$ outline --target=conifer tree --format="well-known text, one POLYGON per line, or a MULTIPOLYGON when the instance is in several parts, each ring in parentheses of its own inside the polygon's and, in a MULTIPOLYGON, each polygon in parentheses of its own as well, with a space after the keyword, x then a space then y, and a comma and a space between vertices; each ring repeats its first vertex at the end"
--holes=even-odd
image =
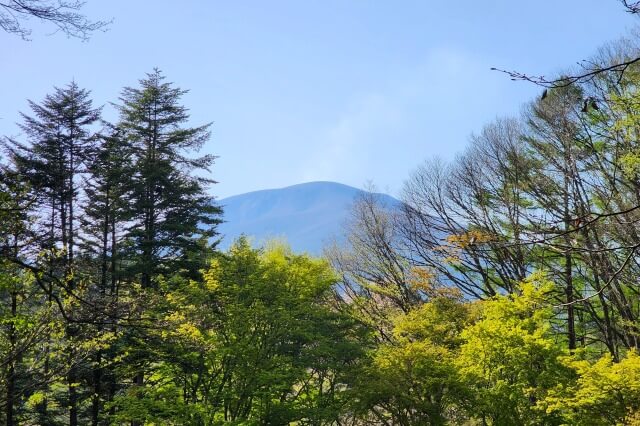
MULTIPOLYGON (((137 88, 128 87, 123 90, 118 107, 120 117, 117 127, 120 131, 126 157, 129 164, 121 198, 125 204, 123 214, 127 224, 127 233, 122 255, 125 259, 121 273, 128 286, 128 309, 135 321, 149 321, 149 327, 153 327, 153 317, 161 318, 165 315, 152 305, 159 294, 163 276, 199 277, 212 252, 213 246, 208 241, 216 235, 215 229, 221 210, 206 191, 208 185, 214 183, 211 179, 195 176, 195 171, 208 169, 215 159, 212 155, 192 157, 192 152, 197 151, 210 137, 209 124, 197 127, 185 127, 189 119, 188 110, 180 104, 180 99, 186 92, 165 81, 160 71, 156 69, 141 80, 137 88)), ((151 364, 153 334, 146 333, 144 327, 124 329, 120 347, 127 347, 121 374, 132 378, 134 387, 130 390, 134 395, 142 391, 146 372, 151 364)))
POLYGON ((214 182, 207 178, 195 176, 193 172, 199 170, 207 170, 214 160, 214 156, 189 157, 189 152, 198 150, 210 137, 209 124, 197 127, 183 127, 189 120, 188 110, 178 102, 186 92, 165 82, 161 72, 156 69, 141 80, 138 88, 126 87, 122 93, 119 106, 120 118, 118 126, 123 132, 133 169, 127 195, 129 205, 128 214, 131 223, 129 235, 133 241, 132 266, 131 273, 139 277, 141 285, 146 288, 156 286, 156 276, 173 271, 185 271, 194 274, 204 266, 203 259, 196 254, 203 251, 202 238, 212 238, 215 234, 215 225, 220 222, 220 208, 214 205, 212 197, 206 193, 206 187, 214 182))
MULTIPOLYGON (((100 117, 100 109, 93 108, 89 91, 80 88, 73 82, 63 88, 56 88, 53 94, 47 95, 41 104, 29 101, 33 115, 22 114, 23 120, 21 128, 30 140, 27 145, 10 140, 10 150, 18 172, 29 184, 40 200, 34 206, 40 230, 39 250, 50 251, 51 263, 38 266, 54 279, 59 288, 50 287, 50 293, 56 293, 62 297, 74 296, 77 290, 76 251, 78 243, 78 218, 80 211, 80 176, 86 172, 87 153, 91 151, 96 140, 90 128, 100 117)), ((69 425, 74 426, 78 424, 78 394, 77 390, 78 372, 74 361, 76 353, 72 342, 80 332, 74 313, 66 312, 64 317, 68 320, 66 334, 69 340, 68 353, 69 364, 67 378, 68 389, 69 425)))
MULTIPOLYGON (((91 156, 91 160, 88 165, 89 176, 84 183, 84 189, 87 199, 82 225, 84 231, 82 247, 85 259, 85 265, 92 277, 93 284, 90 294, 90 301, 95 306, 93 322, 97 339, 113 337, 117 334, 119 319, 118 303, 120 244, 124 236, 124 205, 123 194, 130 166, 125 153, 121 132, 109 125, 91 156)), ((99 425, 104 400, 112 401, 116 388, 116 379, 113 373, 105 370, 103 365, 113 363, 113 348, 98 344, 93 355, 93 365, 90 379, 92 390, 91 419, 92 425, 99 425)))

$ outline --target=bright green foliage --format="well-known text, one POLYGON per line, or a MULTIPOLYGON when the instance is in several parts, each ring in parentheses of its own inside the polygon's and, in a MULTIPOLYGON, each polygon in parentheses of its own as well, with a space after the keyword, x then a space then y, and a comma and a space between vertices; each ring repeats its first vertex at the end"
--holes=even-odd
POLYGON ((622 148, 622 153, 619 158, 619 164, 626 177, 630 179, 635 179, 640 171, 640 148, 637 143, 638 137, 638 128, 640 125, 640 116, 638 108, 638 103, 640 99, 640 94, 637 88, 637 83, 640 78, 637 70, 633 70, 625 75, 625 83, 619 92, 611 94, 612 106, 612 111, 615 115, 611 126, 611 130, 616 132, 620 140, 620 148, 622 148))
POLYGON ((275 246, 263 251, 253 249, 242 238, 225 254, 218 255, 204 275, 204 281, 189 281, 179 278, 160 283, 160 289, 167 289, 163 302, 158 300, 155 306, 162 306, 157 323, 162 325, 153 339, 153 365, 149 366, 145 386, 133 389, 116 401, 118 412, 116 420, 135 419, 164 424, 171 421, 181 424, 286 424, 297 421, 329 422, 337 417, 346 403, 344 390, 351 379, 350 371, 357 362, 361 351, 356 342, 359 327, 346 317, 330 309, 327 301, 336 278, 326 262, 291 253, 287 248, 275 246))
POLYGON ((457 361, 459 371, 473 396, 471 414, 491 424, 500 425, 523 425, 560 424, 560 419, 553 413, 545 413, 537 408, 537 402, 545 396, 548 389, 566 383, 571 377, 571 372, 557 358, 564 353, 553 337, 550 325, 551 315, 545 295, 553 288, 538 275, 521 285, 521 295, 499 296, 480 304, 480 320, 463 331, 462 336, 465 341, 461 348, 461 354, 457 361))
POLYGON ((260 424, 283 424, 304 419, 320 420, 335 417, 342 403, 341 390, 344 386, 349 365, 355 362, 360 351, 355 344, 346 338, 357 329, 350 321, 328 308, 325 302, 336 279, 335 275, 324 261, 311 259, 307 256, 295 255, 283 247, 273 247, 262 253, 250 248, 245 240, 241 240, 230 250, 229 255, 218 258, 205 276, 205 283, 218 306, 212 314, 217 327, 214 373, 221 375, 216 399, 220 401, 217 410, 224 419, 233 421, 250 420, 260 424))
POLYGON ((557 323, 550 299, 554 292, 554 285, 546 280, 543 274, 536 273, 518 287, 519 293, 483 301, 464 301, 455 297, 437 297, 394 319, 392 340, 372 350, 369 364, 359 371, 351 403, 358 418, 366 424, 428 425, 455 424, 516 425, 609 425, 637 424, 640 409, 640 357, 633 350, 617 364, 608 356, 595 360, 588 358, 589 350, 570 354, 558 341, 554 327, 557 323))
POLYGON ((454 298, 439 297, 395 319, 393 331, 394 341, 377 348, 372 355, 371 365, 365 368, 358 381, 356 406, 364 413, 369 413, 370 421, 378 421, 401 425, 412 425, 416 424, 435 425, 445 424, 447 418, 456 417, 456 407, 463 405, 467 398, 454 363, 461 342, 460 333, 468 322, 470 317, 469 306, 454 298))
POLYGON ((195 407, 187 406, 182 399, 182 389, 172 381, 172 369, 163 363, 156 371, 155 375, 151 376, 145 387, 134 387, 127 389, 125 393, 116 397, 113 403, 107 404, 106 408, 117 407, 115 414, 110 417, 110 424, 126 424, 132 421, 138 421, 146 425, 183 424, 195 424, 190 421, 197 412, 195 407))
POLYGON ((548 413, 561 413, 566 420, 567 424, 578 425, 635 425, 640 424, 640 372, 640 357, 636 351, 631 351, 618 363, 613 362, 611 357, 607 355, 594 362, 568 357, 564 359, 565 365, 575 371, 578 376, 578 380, 567 386, 557 385, 541 403, 548 413))
POLYGON ((428 425, 436 425, 445 424, 446 415, 449 408, 462 391, 452 359, 452 353, 445 348, 426 341, 408 342, 399 346, 384 346, 376 352, 371 366, 362 377, 364 390, 360 396, 362 404, 369 404, 373 413, 392 424, 405 425, 423 424, 428 425))
POLYGON ((462 341, 461 333, 471 322, 472 318, 471 305, 454 296, 452 297, 438 297, 423 305, 396 319, 394 330, 394 335, 398 341, 429 340, 439 345, 452 350, 459 348, 462 341))

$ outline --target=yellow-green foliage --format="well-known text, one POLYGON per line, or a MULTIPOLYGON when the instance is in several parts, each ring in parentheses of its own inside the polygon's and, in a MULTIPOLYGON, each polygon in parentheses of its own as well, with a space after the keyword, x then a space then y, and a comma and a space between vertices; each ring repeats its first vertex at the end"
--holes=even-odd
POLYGON ((143 413, 142 418, 156 417, 154 401, 176 398, 172 411, 164 410, 172 419, 180 414, 187 424, 288 424, 310 418, 317 420, 335 418, 342 403, 342 390, 360 351, 355 341, 348 340, 347 336, 355 334, 359 328, 344 316, 330 309, 327 302, 336 277, 326 261, 292 253, 285 245, 272 244, 266 249, 252 249, 245 239, 240 239, 225 253, 218 254, 204 274, 204 280, 169 284, 165 300, 167 304, 162 319, 166 325, 161 332, 165 347, 172 357, 180 357, 180 368, 157 367, 163 377, 173 377, 172 381, 154 388, 154 393, 132 396, 119 408, 132 418, 131 413, 143 413), (179 393, 180 385, 189 390, 182 398, 179 393), (150 402, 142 408, 141 399, 150 402), (189 410, 181 410, 186 402, 189 410))
POLYGON ((368 391, 365 395, 378 406, 383 407, 387 413, 387 417, 394 424, 444 424, 446 411, 460 397, 461 387, 458 382, 455 368, 452 362, 452 351, 428 341, 406 342, 398 346, 389 345, 381 348, 375 355, 372 365, 373 370, 368 377, 368 391))
POLYGON ((557 385, 540 405, 549 413, 557 412, 563 415, 568 424, 583 425, 621 425, 640 424, 638 416, 640 409, 640 357, 636 351, 630 351, 620 362, 616 363, 607 355, 594 362, 590 362, 576 357, 565 357, 563 361, 565 365, 575 371, 578 377, 576 381, 566 386, 557 385))
POLYGON ((621 154, 619 158, 619 164, 625 176, 630 179, 636 179, 640 170, 640 148, 637 143, 640 135, 640 117, 638 105, 640 105, 640 95, 635 84, 638 80, 638 76, 637 72, 627 73, 627 83, 634 82, 619 93, 615 93, 611 95, 611 101, 612 111, 616 117, 611 128, 612 132, 620 139, 619 149, 621 150, 621 154))
POLYGON ((362 373, 358 396, 358 402, 366 408, 373 406, 381 408, 380 415, 393 424, 445 424, 453 408, 464 404, 466 397, 453 362, 460 344, 460 332, 468 322, 469 314, 468 306, 458 299, 442 297, 434 299, 410 312, 395 318, 393 332, 393 341, 380 346, 372 355, 371 365, 362 373))
POLYGON ((480 319, 462 332, 463 344, 456 364, 463 379, 473 397, 471 414, 492 424, 528 425, 547 424, 556 424, 559 420, 552 415, 537 409, 537 401, 546 395, 547 389, 569 379, 568 369, 557 359, 563 352, 551 335, 549 321, 551 316, 546 297, 552 286, 538 275, 521 285, 521 295, 502 296, 480 303, 480 319))
POLYGON ((480 302, 466 302, 452 298, 435 299, 408 313, 397 317, 394 322, 393 342, 380 346, 372 358, 372 370, 367 377, 368 402, 382 408, 388 420, 396 424, 456 424, 464 422, 500 425, 640 425, 640 356, 632 350, 619 362, 614 362, 610 356, 588 360, 584 352, 570 353, 557 340, 557 333, 551 328, 554 314, 549 296, 554 286, 540 274, 535 274, 520 285, 518 294, 503 296, 480 302))
POLYGON ((397 317, 394 323, 393 333, 398 342, 421 340, 428 340, 446 348, 453 349, 458 347, 461 342, 461 333, 470 321, 470 305, 463 303, 460 299, 443 297, 433 300, 411 311, 405 315, 397 317))
POLYGON ((620 158, 620 164, 625 176, 629 178, 633 178, 637 175, 640 170, 640 154, 635 150, 623 154, 620 158))

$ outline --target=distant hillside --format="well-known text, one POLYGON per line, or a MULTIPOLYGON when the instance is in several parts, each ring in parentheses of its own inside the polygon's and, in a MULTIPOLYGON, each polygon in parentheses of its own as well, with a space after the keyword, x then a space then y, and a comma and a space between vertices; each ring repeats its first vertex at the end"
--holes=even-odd
MULTIPOLYGON (((324 244, 334 238, 341 239, 342 225, 348 217, 351 206, 358 195, 363 194, 362 190, 335 182, 311 182, 278 189, 263 190, 237 195, 220 200, 219 204, 224 207, 224 223, 218 228, 223 238, 220 248, 227 249, 233 241, 243 233, 251 237, 254 243, 259 244, 270 238, 285 238, 295 251, 320 254, 324 244)), ((387 195, 380 194, 389 205, 396 205, 399 201, 387 195)))

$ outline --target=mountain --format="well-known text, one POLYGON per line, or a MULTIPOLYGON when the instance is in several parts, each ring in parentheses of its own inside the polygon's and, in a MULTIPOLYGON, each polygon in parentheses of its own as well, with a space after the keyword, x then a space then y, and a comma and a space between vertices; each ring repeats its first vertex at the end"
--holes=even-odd
MULTIPOLYGON (((285 238, 295 252, 306 252, 317 255, 321 254, 323 245, 335 238, 339 241, 344 238, 341 228, 349 216, 350 209, 358 196, 364 194, 363 190, 335 182, 310 182, 277 189, 262 190, 229 197, 218 201, 224 210, 224 222, 218 228, 222 238, 220 248, 227 249, 236 238, 243 234, 249 236, 254 244, 261 244, 272 238, 285 238)), ((387 205, 398 205, 397 200, 385 194, 378 194, 387 205)))

